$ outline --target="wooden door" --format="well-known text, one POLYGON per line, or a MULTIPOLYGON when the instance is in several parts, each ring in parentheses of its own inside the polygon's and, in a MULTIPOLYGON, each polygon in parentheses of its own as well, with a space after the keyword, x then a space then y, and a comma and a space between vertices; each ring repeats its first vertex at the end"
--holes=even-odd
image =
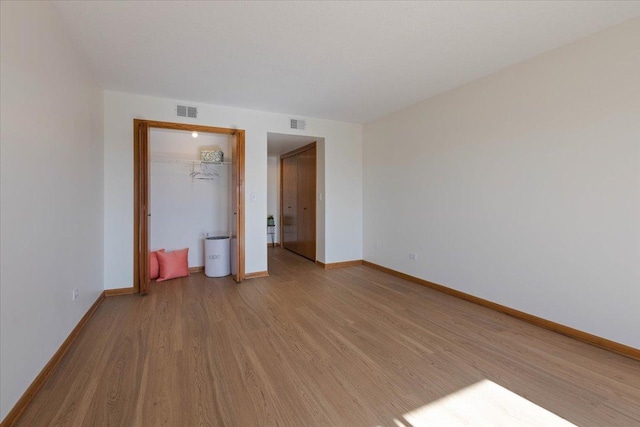
POLYGON ((238 130, 234 136, 234 140, 231 145, 232 168, 231 187, 231 214, 232 212, 230 245, 231 257, 231 274, 236 282, 241 282, 244 277, 244 247, 243 230, 244 226, 243 221, 244 215, 242 210, 243 206, 241 202, 244 196, 244 184, 243 180, 244 162, 244 131, 238 130))
POLYGON ((314 147, 301 153, 297 156, 299 165, 298 170, 298 198, 299 206, 298 215, 299 219, 298 224, 298 240, 299 244, 298 251, 301 255, 315 261, 316 250, 316 206, 315 202, 316 186, 316 148, 314 147))
POLYGON ((281 239, 283 247, 315 261, 316 249, 316 144, 314 143, 281 156, 281 213, 282 234, 281 239))
POLYGON ((147 122, 134 122, 137 134, 137 142, 136 153, 139 162, 140 168, 138 177, 137 188, 138 195, 136 199, 139 204, 138 209, 137 249, 138 258, 137 271, 137 279, 138 289, 140 294, 148 294, 150 285, 149 262, 149 244, 148 240, 149 226, 149 158, 148 154, 149 138, 149 127, 147 122))
POLYGON ((281 159, 281 180, 282 184, 281 199, 281 214, 282 234, 281 239, 283 247, 298 253, 298 156, 292 156, 281 159))

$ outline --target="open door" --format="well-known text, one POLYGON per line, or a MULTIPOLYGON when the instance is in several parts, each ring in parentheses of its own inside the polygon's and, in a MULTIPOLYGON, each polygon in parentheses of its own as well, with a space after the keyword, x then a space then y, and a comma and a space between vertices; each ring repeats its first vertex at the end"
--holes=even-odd
POLYGON ((148 242, 149 222, 149 211, 148 207, 149 197, 149 166, 148 151, 149 127, 146 121, 136 121, 134 123, 134 135, 136 162, 139 169, 136 175, 135 198, 137 216, 135 233, 137 238, 134 253, 137 253, 137 262, 134 268, 137 278, 134 276, 134 285, 138 290, 140 294, 147 294, 149 291, 150 280, 149 269, 149 246, 148 242))
POLYGON ((244 154, 245 136, 243 130, 238 130, 234 135, 234 142, 232 145, 232 184, 231 191, 232 196, 231 207, 232 211, 231 234, 231 274, 236 282, 241 282, 244 278, 244 239, 241 237, 244 236, 244 209, 242 201, 244 200, 244 154))

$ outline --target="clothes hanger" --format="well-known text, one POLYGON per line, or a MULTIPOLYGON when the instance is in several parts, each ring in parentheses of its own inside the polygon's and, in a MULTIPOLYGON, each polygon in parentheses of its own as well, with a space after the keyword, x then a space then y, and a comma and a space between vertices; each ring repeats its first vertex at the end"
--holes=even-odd
POLYGON ((192 169, 190 175, 193 181, 194 179, 205 180, 214 180, 221 177, 218 173, 207 170, 205 163, 201 162, 200 165, 200 170, 198 171, 195 170, 195 161, 192 164, 192 169))

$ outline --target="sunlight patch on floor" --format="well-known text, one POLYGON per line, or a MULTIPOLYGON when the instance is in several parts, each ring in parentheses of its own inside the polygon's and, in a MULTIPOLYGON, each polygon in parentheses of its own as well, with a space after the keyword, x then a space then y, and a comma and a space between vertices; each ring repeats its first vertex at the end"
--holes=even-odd
POLYGON ((562 427, 575 425, 563 419, 543 408, 489 380, 481 381, 405 414, 404 421, 394 419, 397 426, 405 426, 420 427, 424 426, 453 427, 477 427, 482 426, 503 427, 562 427))

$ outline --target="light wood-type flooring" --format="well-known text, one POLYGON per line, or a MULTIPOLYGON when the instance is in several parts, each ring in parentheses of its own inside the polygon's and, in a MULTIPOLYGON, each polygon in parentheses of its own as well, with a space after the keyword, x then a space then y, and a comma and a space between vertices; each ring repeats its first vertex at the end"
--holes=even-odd
MULTIPOLYGON (((19 422, 20 426, 390 426, 420 426, 409 414, 425 405, 432 408, 443 398, 487 380, 574 424, 599 427, 640 425, 640 362, 580 342, 364 266, 323 270, 309 261, 279 248, 269 248, 269 277, 234 283, 230 278, 210 279, 201 274, 153 285, 149 296, 130 295, 107 298, 19 422)), ((517 408, 505 405, 496 409, 513 418, 511 425, 519 425, 517 408)), ((491 394, 486 392, 487 404, 479 407, 483 410, 491 407, 491 394)), ((456 410, 465 412, 464 400, 456 410)))

